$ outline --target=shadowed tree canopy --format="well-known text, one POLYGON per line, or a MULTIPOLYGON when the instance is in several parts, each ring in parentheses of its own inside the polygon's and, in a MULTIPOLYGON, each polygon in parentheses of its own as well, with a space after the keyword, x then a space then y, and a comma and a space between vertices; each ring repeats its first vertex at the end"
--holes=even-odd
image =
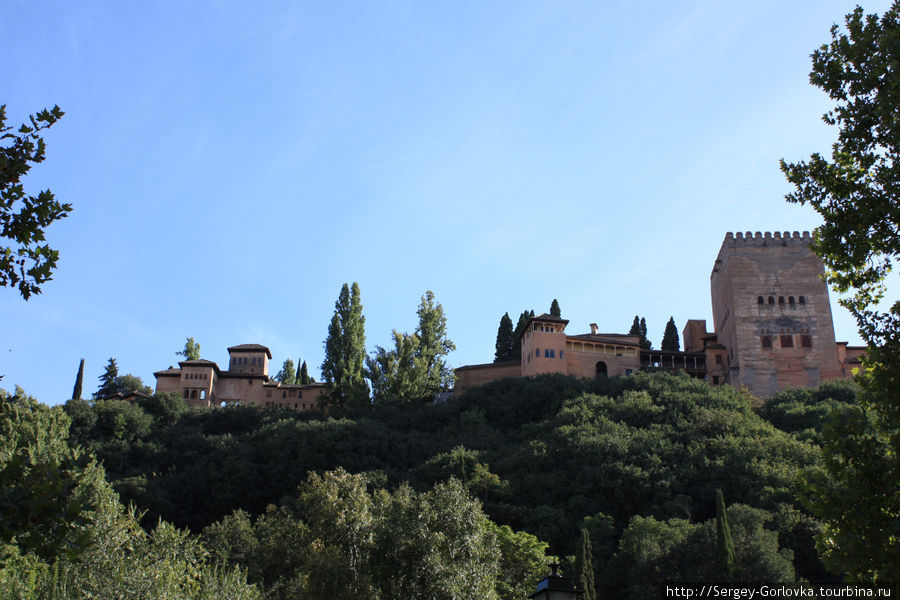
POLYGON ((17 287, 22 297, 27 301, 32 294, 40 294, 42 284, 50 280, 60 254, 45 243, 45 229, 55 221, 65 217, 72 209, 72 205, 58 202, 50 190, 44 190, 36 196, 26 195, 21 180, 34 165, 45 160, 45 145, 41 132, 54 124, 64 113, 57 106, 30 116, 30 124, 23 124, 16 131, 6 125, 5 104, 0 109, 0 239, 11 245, 0 244, 0 286, 17 287))

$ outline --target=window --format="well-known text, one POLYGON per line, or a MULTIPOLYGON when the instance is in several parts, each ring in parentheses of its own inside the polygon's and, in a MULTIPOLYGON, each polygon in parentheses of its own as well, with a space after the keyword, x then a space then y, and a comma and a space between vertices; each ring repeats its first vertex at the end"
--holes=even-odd
POLYGON ((206 398, 206 390, 202 390, 200 391, 200 395, 199 397, 201 400, 206 398))
POLYGON ((783 305, 785 302, 784 297, 781 297, 781 295, 778 299, 778 303, 781 305, 783 305))
POLYGON ((787 335, 780 335, 780 344, 782 348, 793 348, 793 336, 789 334, 787 335))
POLYGON ((186 387, 185 389, 184 387, 182 396, 186 399, 189 398, 189 391, 186 387))
POLYGON ((798 300, 799 304, 805 304, 805 297, 803 296, 799 296, 798 300))
POLYGON ((757 301, 758 304, 760 305, 764 304, 764 300, 763 296, 758 296, 757 301))
POLYGON ((717 376, 713 376, 713 383, 714 385, 718 385, 719 383, 719 377, 717 376))
POLYGON ((722 363, 722 355, 720 354, 716 354, 715 357, 715 362, 717 365, 721 365, 722 363))
POLYGON ((538 349, 537 348, 535 352, 535 356, 536 358, 540 357, 540 350, 538 349))
POLYGON ((625 369, 625 375, 627 376, 632 374, 633 370, 631 369, 625 369))
POLYGON ((794 305, 795 304, 795 300, 793 296, 789 296, 788 301, 788 302, 790 305, 794 305))
POLYGON ((806 348, 811 348, 812 346, 812 339, 811 335, 802 335, 800 336, 801 340, 801 347, 806 348))
POLYGON ((560 350, 559 357, 561 360, 564 356, 564 351, 562 350, 560 350))
POLYGON ((768 335, 764 335, 762 336, 761 337, 761 342, 762 348, 767 349, 771 349, 772 347, 772 337, 768 335))
POLYGON ((774 305, 774 298, 773 296, 769 296, 768 299, 768 304, 772 305, 773 303, 774 305))

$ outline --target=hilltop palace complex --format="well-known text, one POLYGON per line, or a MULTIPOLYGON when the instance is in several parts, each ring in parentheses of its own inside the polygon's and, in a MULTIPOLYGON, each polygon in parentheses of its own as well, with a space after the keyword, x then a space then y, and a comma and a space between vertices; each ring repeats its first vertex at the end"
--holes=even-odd
MULTIPOLYGON (((705 320, 688 320, 682 332, 684 351, 645 350, 640 347, 639 336, 598 332, 596 324, 590 324, 590 333, 570 334, 565 331, 569 321, 546 314, 530 318, 521 336, 521 360, 458 367, 455 393, 504 377, 525 377, 555 372, 584 378, 624 375, 647 369, 682 370, 713 385, 729 384, 746 388, 759 397, 767 397, 787 386, 815 386, 824 381, 850 377, 859 363, 865 347, 853 347, 844 342, 836 342, 827 287, 823 279, 823 261, 810 250, 811 235, 807 232, 744 233, 726 234, 711 274, 711 289, 714 331, 709 333, 705 320)), ((268 378, 268 361, 273 357, 268 348, 257 343, 229 347, 229 369, 221 370, 215 362, 203 359, 182 361, 178 367, 156 372, 156 392, 180 392, 190 406, 204 406, 236 403, 265 407, 316 408, 324 384, 284 385, 268 378)))

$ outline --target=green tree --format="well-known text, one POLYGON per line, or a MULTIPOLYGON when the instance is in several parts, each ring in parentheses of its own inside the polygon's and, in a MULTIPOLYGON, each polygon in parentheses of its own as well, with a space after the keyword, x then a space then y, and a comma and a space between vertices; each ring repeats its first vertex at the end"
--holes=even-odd
POLYGON ((19 391, 12 397, 0 389, 0 542, 16 544, 21 551, 33 553, 47 560, 66 555, 76 556, 91 543, 85 529, 91 522, 91 513, 95 506, 98 490, 105 485, 102 470, 88 453, 69 447, 67 442, 70 420, 61 407, 46 407, 19 391))
POLYGON ((199 343, 196 343, 193 337, 188 337, 183 350, 176 353, 178 355, 183 356, 186 361, 193 360, 198 360, 200 357, 200 347, 199 343))
POLYGON ((282 384, 291 385, 297 384, 296 377, 296 373, 293 361, 289 358, 283 362, 281 370, 275 375, 275 379, 282 384))
POLYGON ((557 299, 553 299, 550 308, 549 312, 551 316, 561 318, 561 311, 557 299))
POLYGON ((639 316, 635 315, 632 325, 627 335, 632 335, 641 336, 641 330, 639 316))
POLYGON ((500 362, 512 360, 513 356, 513 348, 515 341, 511 318, 510 318, 508 312, 502 316, 499 324, 495 346, 495 357, 494 362, 500 362))
POLYGON ((680 351, 680 346, 679 335, 673 317, 670 317, 665 329, 661 345, 661 350, 676 351, 680 351))
POLYGON ((529 319, 535 316, 534 309, 530 310, 526 310, 521 313, 514 332, 513 347, 512 360, 521 360, 521 345, 520 340, 529 319))
POLYGON ((149 395, 153 393, 152 389, 148 386, 144 384, 143 379, 132 374, 123 374, 125 375, 118 376, 115 381, 115 386, 118 393, 126 394, 131 392, 138 391, 149 395))
POLYGON ((446 318, 441 304, 434 301, 434 293, 428 289, 422 297, 417 313, 419 319, 417 328, 415 333, 419 341, 417 356, 421 359, 425 372, 424 377, 425 395, 431 397, 443 390, 449 390, 454 386, 455 376, 453 371, 445 357, 456 348, 455 344, 448 338, 446 318))
POLYGON ((55 221, 65 217, 72 209, 71 205, 58 202, 50 190, 44 190, 36 196, 26 195, 21 180, 34 165, 45 160, 45 145, 41 132, 51 126, 65 114, 57 106, 29 116, 30 124, 23 124, 16 130, 6 125, 6 104, 0 108, 0 191, 0 237, 11 242, 10 246, 0 245, 0 286, 16 286, 25 300, 41 292, 40 285, 50 280, 60 254, 45 244, 45 229, 55 221))
POLYGON ((119 392, 118 383, 118 369, 115 358, 110 358, 104 372, 99 378, 100 385, 97 391, 92 395, 96 399, 110 398, 114 396, 119 392))
POLYGON ((309 375, 306 361, 303 361, 300 368, 298 375, 299 383, 302 385, 307 385, 314 381, 309 375))
POLYGON ((812 249, 824 259, 827 281, 846 297, 839 300, 856 318, 862 338, 868 345, 859 407, 842 414, 842 419, 824 430, 824 454, 827 477, 811 477, 805 496, 809 509, 826 525, 818 543, 825 563, 833 569, 863 580, 890 580, 900 573, 900 552, 896 551, 900 530, 900 467, 897 460, 900 450, 900 301, 894 301, 886 312, 877 307, 886 294, 885 281, 900 253, 900 125, 896 110, 900 102, 900 76, 896 67, 900 58, 900 1, 895 1, 883 15, 865 14, 860 6, 845 17, 845 30, 834 24, 831 30, 831 42, 813 52, 810 82, 825 91, 836 104, 822 119, 840 130, 829 160, 816 153, 807 161, 789 164, 781 160, 781 169, 796 189, 785 198, 790 202, 811 205, 823 218, 823 224, 815 229, 812 249))
POLYGON ((587 529, 581 528, 581 541, 576 559, 576 578, 580 589, 583 593, 582 600, 597 600, 597 596, 595 582, 595 576, 593 562, 593 553, 589 534, 587 529))
POLYGON ((418 336, 395 331, 391 332, 394 342, 394 348, 390 350, 377 346, 372 356, 366 358, 366 375, 372 383, 373 398, 376 403, 391 402, 405 403, 425 399, 428 395, 426 375, 426 366, 424 360, 420 355, 421 342, 418 336))
POLYGON ((648 334, 646 322, 645 318, 642 317, 640 321, 640 328, 641 342, 640 344, 642 348, 647 349, 652 349, 652 344, 648 338, 648 334))
POLYGON ((80 400, 82 395, 83 387, 84 363, 83 357, 80 361, 79 369, 77 373, 76 380, 73 390, 72 399, 76 400, 80 400))
POLYGON ((325 405, 344 406, 361 406, 369 403, 369 389, 364 377, 365 345, 365 318, 362 313, 359 285, 354 281, 352 288, 345 283, 335 304, 335 311, 328 329, 328 335, 324 343, 325 349, 325 356, 322 366, 322 376, 326 385, 326 392, 323 397, 325 405))
POLYGON ((721 489, 716 489, 716 567, 721 578, 725 581, 731 581, 734 575, 735 561, 734 543, 731 534, 723 495, 721 489))

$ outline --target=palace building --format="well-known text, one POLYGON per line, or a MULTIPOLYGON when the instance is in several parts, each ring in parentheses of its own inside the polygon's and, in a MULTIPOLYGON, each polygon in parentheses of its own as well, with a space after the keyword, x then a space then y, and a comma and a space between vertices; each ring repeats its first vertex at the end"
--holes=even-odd
POLYGON ((230 358, 228 370, 222 371, 215 362, 203 359, 179 361, 179 368, 171 368, 153 373, 156 380, 156 393, 172 392, 181 394, 189 406, 251 405, 259 407, 282 407, 303 410, 318 409, 318 399, 324 388, 324 384, 318 383, 303 385, 287 385, 268 379, 268 364, 272 356, 268 347, 257 344, 243 344, 227 348, 230 358))
POLYGON ((810 250, 811 235, 807 232, 744 233, 726 234, 711 274, 711 289, 714 332, 708 332, 705 320, 688 320, 682 332, 684 351, 642 350, 638 336, 597 332, 597 324, 590 324, 590 333, 571 335, 565 331, 569 321, 546 314, 530 318, 518 341, 521 345, 521 361, 464 366, 457 369, 457 393, 502 377, 558 373, 583 377, 627 375, 640 370, 657 369, 682 370, 713 385, 729 384, 747 388, 757 396, 766 397, 787 386, 815 386, 824 381, 850 377, 865 349, 836 341, 822 260, 810 250))

